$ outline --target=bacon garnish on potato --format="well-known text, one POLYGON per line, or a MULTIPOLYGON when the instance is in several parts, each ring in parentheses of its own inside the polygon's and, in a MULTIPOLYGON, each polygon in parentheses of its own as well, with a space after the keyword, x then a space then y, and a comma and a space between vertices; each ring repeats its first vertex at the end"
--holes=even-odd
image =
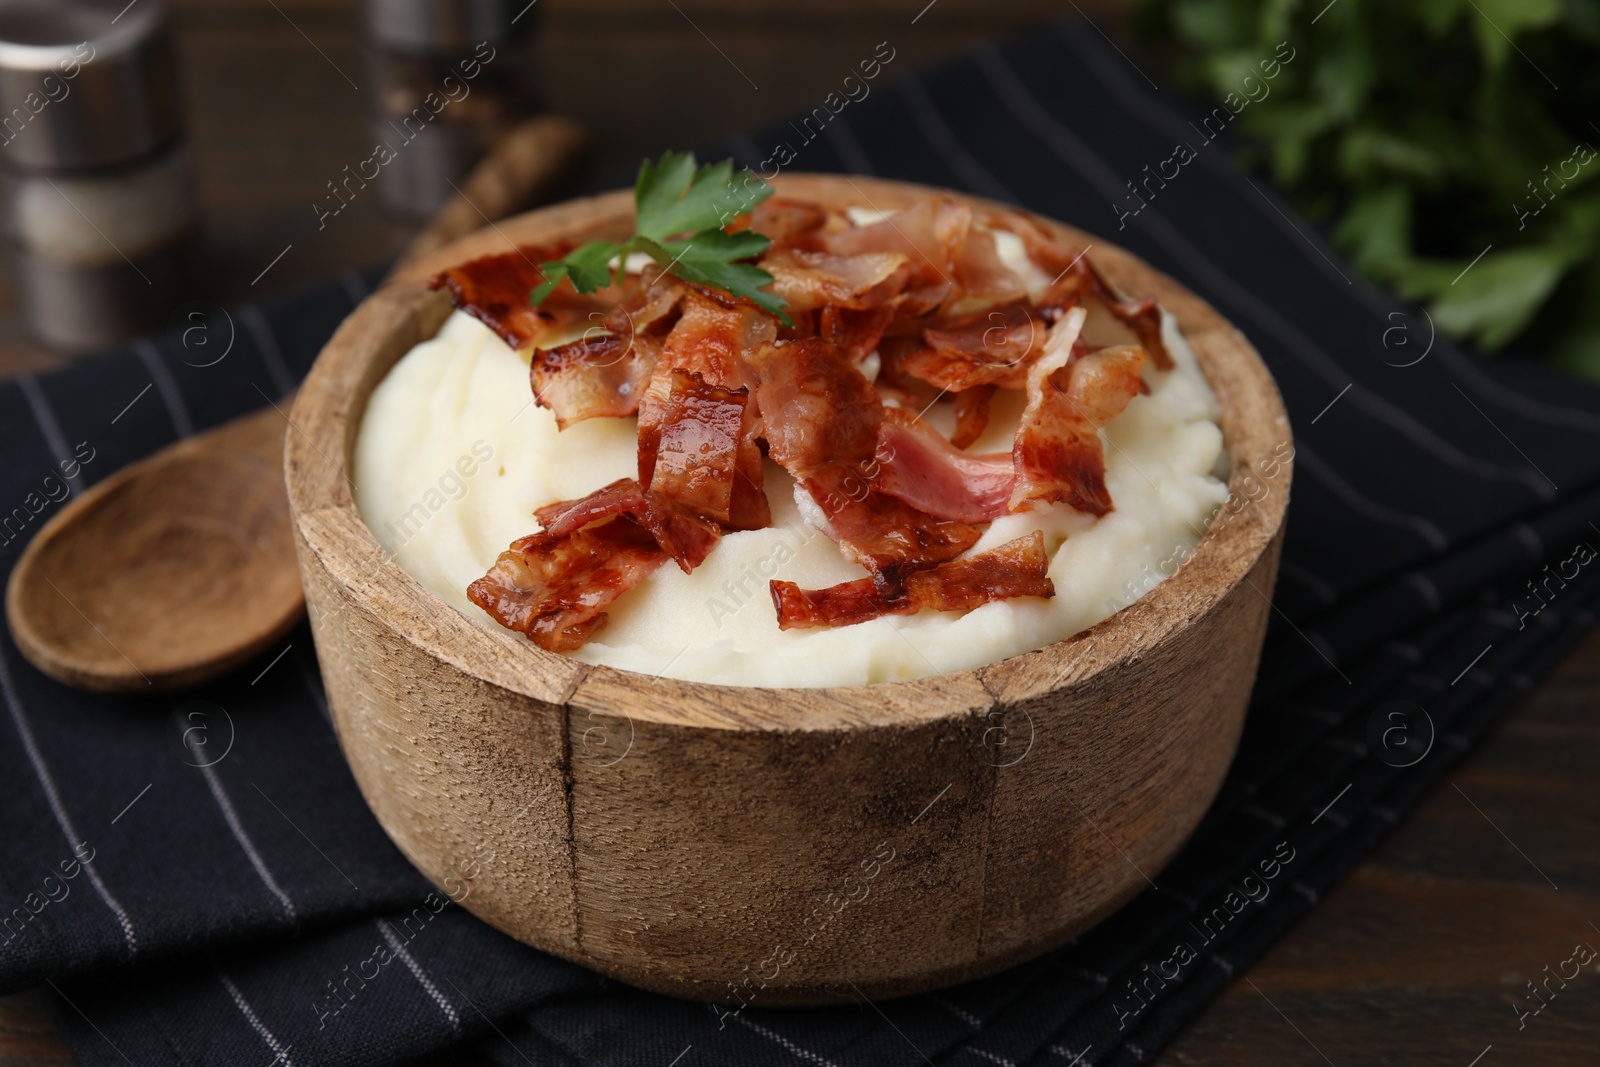
POLYGON ((592 417, 621 417, 636 414, 642 393, 653 373, 685 288, 671 281, 647 285, 634 277, 624 286, 622 299, 606 313, 590 312, 591 325, 580 338, 552 348, 534 350, 530 359, 530 375, 536 401, 554 414, 559 430, 592 417))
POLYGON ((688 507, 660 494, 642 488, 635 479, 618 479, 583 498, 551 504, 536 510, 535 515, 547 534, 557 537, 570 536, 592 525, 625 515, 651 534, 661 549, 687 573, 702 563, 721 536, 721 529, 688 507))
POLYGON ((763 256, 762 266, 773 275, 772 292, 783 298, 791 311, 802 311, 825 307, 833 307, 863 310, 882 306, 902 291, 912 273, 906 267, 908 256, 898 252, 872 252, 853 254, 815 252, 779 247, 763 256))
POLYGON ((757 205, 752 212, 734 219, 724 228, 731 233, 749 229, 768 237, 779 245, 793 242, 822 228, 828 222, 828 213, 818 205, 810 202, 774 196, 757 205))
POLYGON ((1027 596, 1054 597, 1054 584, 1048 576, 1049 559, 1044 550, 1042 532, 1036 531, 986 552, 945 562, 926 570, 912 572, 899 582, 886 582, 874 577, 861 578, 819 590, 804 590, 794 583, 775 579, 769 583, 781 630, 852 625, 890 614, 913 614, 921 610, 966 611, 988 602, 1027 596))
POLYGON ((988 384, 957 391, 954 397, 955 428, 950 437, 950 444, 958 449, 968 448, 980 438, 988 425, 990 414, 990 402, 998 389, 998 385, 988 384))
POLYGON ((626 518, 617 518, 602 525, 563 536, 543 532, 514 541, 485 576, 469 585, 467 597, 503 626, 526 634, 534 643, 551 652, 570 652, 580 647, 607 622, 606 608, 668 559, 648 530, 626 518))
POLYGON ((697 372, 673 369, 653 378, 647 398, 657 430, 653 442, 654 453, 649 488, 725 525, 730 524, 733 497, 740 478, 738 456, 749 435, 749 390, 742 386, 736 389, 708 383, 697 372))
POLYGON ((876 488, 940 519, 969 523, 984 523, 1007 514, 1016 478, 1011 454, 976 456, 965 453, 928 424, 902 409, 887 409, 885 422, 880 426, 873 483, 876 488))
POLYGON ((775 320, 753 305, 732 299, 721 301, 694 286, 683 300, 683 312, 665 342, 649 386, 640 402, 638 434, 639 482, 670 495, 689 485, 683 467, 690 463, 719 471, 732 470, 726 501, 717 496, 713 515, 729 529, 744 530, 765 528, 771 521, 770 507, 765 496, 760 444, 756 435, 759 426, 754 409, 744 410, 741 433, 728 456, 729 442, 722 436, 700 436, 696 445, 708 448, 692 456, 669 457, 668 481, 654 485, 661 446, 671 424, 692 410, 709 414, 707 404, 691 402, 690 389, 674 372, 685 372, 698 378, 698 389, 722 389, 728 396, 753 384, 754 376, 745 359, 745 353, 776 338, 775 320))
POLYGON ((757 391, 771 459, 795 477, 810 506, 820 511, 827 532, 849 558, 877 572, 891 567, 924 566, 954 557, 977 541, 982 532, 970 525, 923 509, 887 491, 884 480, 896 466, 897 458, 880 453, 880 442, 887 426, 895 433, 876 390, 834 345, 817 338, 767 345, 750 356, 760 380, 757 391))
POLYGON ((1139 392, 1146 353, 1137 346, 1117 346, 1074 357, 1075 343, 1085 317, 1084 309, 1077 307, 1052 328, 1044 356, 1032 366, 1027 387, 1028 399, 1012 448, 1016 477, 1010 508, 1019 511, 1036 501, 1061 502, 1096 517, 1110 512, 1114 506, 1105 483, 1104 453, 1098 430, 1122 412, 1139 392))
POLYGON ((1155 300, 1126 298, 1079 250, 1021 211, 978 211, 939 196, 858 226, 837 209, 773 196, 726 228, 755 230, 773 240, 755 262, 773 276, 770 292, 786 301, 786 324, 750 300, 672 276, 656 266, 584 297, 563 281, 536 310, 526 301, 541 262, 561 256, 571 245, 524 249, 452 267, 433 281, 512 346, 529 351, 534 396, 563 429, 584 418, 637 416, 638 472, 583 497, 537 509, 542 532, 517 541, 468 592, 475 604, 548 650, 571 651, 605 624, 607 607, 668 559, 688 573, 701 564, 726 533, 771 525, 762 467, 768 458, 792 475, 801 514, 867 576, 817 591, 774 579, 772 591, 781 628, 836 626, 924 610, 965 611, 994 600, 1054 595, 1042 535, 1035 533, 982 553, 970 552, 992 520, 1049 503, 1097 516, 1112 511, 1100 431, 1145 390, 1144 365, 1171 368, 1155 300), (989 425, 991 405, 1003 389, 1022 394, 1026 405, 1008 453, 968 454, 989 425), (1099 337, 1101 308, 1139 343, 1097 348, 1083 336, 1099 337), (1020 240, 1036 271, 1018 271, 1002 259, 1002 230, 1020 240))
POLYGON ((527 348, 546 338, 561 336, 588 323, 591 313, 605 314, 612 305, 598 294, 583 296, 566 284, 558 287, 547 301, 536 308, 528 303, 528 292, 545 280, 538 264, 560 257, 573 248, 571 241, 547 246, 525 246, 511 252, 481 257, 445 270, 429 281, 432 289, 449 288, 454 305, 485 324, 513 349, 527 348))
POLYGON ((1020 300, 950 320, 923 330, 922 337, 927 347, 902 358, 899 365, 908 373, 944 390, 957 391, 992 385, 1015 389, 1025 386, 1029 361, 1041 351, 1048 325, 1029 304, 1020 300))

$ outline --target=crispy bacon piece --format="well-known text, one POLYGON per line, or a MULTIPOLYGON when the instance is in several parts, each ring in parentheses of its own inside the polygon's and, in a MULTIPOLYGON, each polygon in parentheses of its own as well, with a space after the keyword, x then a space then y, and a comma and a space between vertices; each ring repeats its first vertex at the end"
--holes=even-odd
POLYGON ((647 530, 625 517, 567 535, 540 533, 514 541, 485 576, 470 584, 467 597, 503 626, 524 633, 540 647, 552 652, 569 652, 579 647, 607 623, 606 608, 664 562, 667 557, 647 530))
POLYGON ((970 524, 940 519, 872 486, 872 466, 864 469, 833 463, 797 479, 797 486, 825 519, 825 531, 839 546, 846 558, 878 574, 890 574, 943 562, 970 548, 981 537, 981 530, 970 524))
POLYGON ((820 309, 815 334, 833 343, 853 362, 859 365, 865 358, 878 348, 886 330, 895 317, 896 309, 890 303, 875 308, 859 310, 828 305, 820 309))
MULTIPOLYGON (((655 486, 654 478, 664 435, 674 416, 688 409, 673 397, 688 401, 682 384, 675 391, 673 371, 696 374, 703 385, 730 391, 748 388, 755 378, 745 362, 745 353, 768 343, 777 336, 774 320, 749 302, 715 299, 693 286, 683 300, 683 314, 668 335, 653 376, 639 407, 639 481, 655 490, 672 492, 672 485, 655 486)), ((771 512, 763 488, 762 458, 758 438, 760 423, 753 411, 746 411, 743 428, 732 458, 732 481, 724 525, 733 530, 760 529, 771 524, 771 512)), ((726 469, 727 457, 702 454, 702 462, 716 469, 726 469)))
POLYGON ((659 352, 659 340, 609 333, 602 333, 550 349, 534 351, 529 368, 536 403, 554 413, 558 429, 564 429, 584 419, 596 417, 624 417, 636 413, 644 385, 648 380, 659 352))
POLYGON ((1078 255, 1078 251, 1068 249, 1051 233, 1031 216, 1019 211, 1006 210, 987 214, 980 220, 990 227, 1011 232, 1020 238, 1029 257, 1035 264, 1052 277, 1056 277, 1069 266, 1078 255))
POLYGON ((849 256, 867 253, 897 253, 905 256, 909 274, 907 290, 924 290, 923 300, 927 301, 929 291, 937 289, 940 293, 930 306, 935 306, 955 287, 956 263, 964 249, 972 221, 971 210, 942 197, 923 201, 876 223, 818 235, 814 242, 820 251, 849 256))
POLYGON ((1130 330, 1150 356, 1158 370, 1171 370, 1173 363, 1162 334, 1160 307, 1152 296, 1139 300, 1124 299, 1110 284, 1086 256, 1078 256, 1039 298, 1038 307, 1048 316, 1058 316, 1090 296, 1101 303, 1110 314, 1130 330))
POLYGON ((1028 290, 1023 278, 1001 260, 993 233, 973 226, 968 231, 954 264, 955 280, 960 290, 962 303, 993 304, 1027 299, 1028 290))
POLYGON ((1158 369, 1170 370, 1173 364, 1162 337, 1160 311, 1154 299, 1128 300, 1116 291, 1084 254, 1066 249, 1047 229, 1020 212, 996 213, 985 220, 992 226, 1009 231, 1020 237, 1030 258, 1056 280, 1039 301, 1040 309, 1054 309, 1058 314, 1091 295, 1134 333, 1158 369))
POLYGON ((913 273, 905 268, 909 257, 900 252, 872 252, 849 254, 805 251, 775 244, 761 258, 759 265, 773 275, 772 292, 785 300, 789 311, 802 311, 827 306, 850 308, 860 310, 880 306, 898 295, 913 273))
POLYGON ((736 456, 735 471, 736 475, 729 505, 729 518, 724 527, 733 530, 749 530, 764 529, 772 524, 771 512, 764 488, 764 463, 759 439, 761 422, 758 418, 747 418, 746 429, 736 456))
POLYGON ((643 491, 636 480, 623 477, 581 498, 551 503, 535 509, 534 515, 542 527, 542 532, 555 536, 566 536, 588 526, 644 507, 643 491))
POLYGON ((684 294, 684 286, 662 275, 654 283, 632 275, 621 287, 622 299, 606 313, 590 312, 591 326, 580 339, 549 349, 536 349, 531 355, 530 374, 536 401, 555 415, 559 430, 590 417, 621 417, 636 413, 641 396, 659 358, 665 334, 673 322, 671 316, 684 294))
POLYGON ((950 438, 951 445, 959 449, 965 449, 977 441, 987 427, 990 415, 989 410, 990 401, 999 387, 991 384, 971 388, 956 393, 954 403, 956 420, 956 427, 950 438))
POLYGON ((1017 481, 1010 502, 1011 510, 1021 510, 1034 500, 1064 502, 1082 512, 1101 517, 1114 507, 1106 487, 1103 449, 1097 430, 1123 411, 1138 392, 1145 352, 1137 346, 1116 346, 1092 352, 1073 360, 1073 346, 1086 314, 1077 307, 1052 328, 1045 352, 1030 370, 1027 403, 1012 448, 1017 481))
POLYGON ((744 363, 744 353, 776 338, 775 320, 753 304, 706 290, 699 286, 690 286, 683 300, 681 316, 667 336, 659 366, 661 370, 683 369, 700 374, 705 381, 714 385, 737 387, 748 384, 744 363))
POLYGON ((956 319, 943 327, 923 329, 922 337, 927 347, 903 357, 900 364, 906 373, 946 390, 957 391, 988 385, 1021 389, 1026 383, 1029 363, 1042 349, 1048 326, 1025 301, 1018 301, 956 319))
POLYGON ((756 394, 771 459, 792 473, 802 474, 829 464, 864 464, 873 458, 884 407, 875 389, 835 346, 820 338, 808 338, 754 349, 747 358, 758 379, 756 394))
POLYGON ((774 196, 757 205, 748 215, 738 217, 724 228, 731 232, 750 229, 769 238, 776 244, 789 243, 822 228, 827 221, 827 214, 821 206, 811 202, 789 198, 774 196))
POLYGON ((717 525, 699 516, 690 508, 661 494, 645 490, 633 479, 620 479, 583 498, 546 505, 534 511, 545 532, 554 537, 570 536, 597 523, 623 515, 649 532, 659 546, 687 574, 702 562, 720 538, 721 532, 717 525))
POLYGON ((659 433, 655 440, 655 458, 649 488, 721 523, 729 523, 734 490, 739 479, 738 460, 741 445, 751 436, 749 389, 710 385, 696 372, 674 369, 653 378, 647 397, 653 411, 659 411, 659 433))
POLYGON ((1011 455, 1003 453, 986 456, 966 455, 925 422, 902 410, 888 408, 880 428, 872 480, 873 487, 937 518, 962 523, 985 523, 1008 513, 1016 476, 1011 455))
POLYGON ((820 512, 829 533, 848 557, 875 570, 940 562, 959 554, 976 541, 981 532, 969 525, 926 512, 878 488, 877 480, 889 473, 879 451, 880 431, 899 424, 886 421, 884 408, 874 388, 835 346, 814 338, 767 346, 751 354, 750 363, 761 379, 757 391, 771 458, 794 475, 809 504, 820 512))
POLYGON ((1049 560, 1044 550, 1042 532, 1036 531, 994 549, 909 574, 900 582, 883 582, 870 576, 819 590, 804 590, 789 581, 771 580, 770 587, 781 629, 850 625, 889 614, 913 614, 921 610, 966 611, 988 602, 1024 596, 1053 597, 1055 590, 1048 573, 1049 560))
POLYGON ((514 349, 537 344, 541 338, 559 336, 588 321, 591 313, 603 314, 610 309, 610 302, 597 296, 582 296, 564 282, 536 309, 527 302, 530 291, 544 280, 537 264, 564 256, 573 246, 569 241, 547 246, 526 246, 512 252, 481 257, 447 269, 430 280, 430 289, 449 288, 453 305, 483 322, 514 349))
POLYGON ((874 384, 880 394, 885 400, 901 407, 915 411, 924 411, 940 397, 940 390, 908 372, 904 366, 905 361, 923 351, 925 346, 920 336, 886 336, 879 344, 880 368, 874 384))

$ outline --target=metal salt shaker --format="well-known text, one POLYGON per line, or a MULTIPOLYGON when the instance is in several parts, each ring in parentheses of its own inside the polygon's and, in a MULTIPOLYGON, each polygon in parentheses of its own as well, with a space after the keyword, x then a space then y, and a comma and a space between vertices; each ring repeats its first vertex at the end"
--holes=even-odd
POLYGON ((0 6, 0 202, 16 282, 29 331, 49 346, 74 351, 103 347, 164 324, 171 309, 185 294, 187 265, 199 226, 198 202, 183 128, 171 39, 159 0, 9 0, 0 6))

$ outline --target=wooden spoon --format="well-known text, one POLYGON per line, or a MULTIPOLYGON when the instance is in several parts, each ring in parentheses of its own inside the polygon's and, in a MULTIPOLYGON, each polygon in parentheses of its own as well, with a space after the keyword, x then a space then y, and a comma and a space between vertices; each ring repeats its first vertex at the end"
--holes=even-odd
MULTIPOLYGON (((11 574, 6 593, 6 616, 17 646, 38 669, 69 685, 102 692, 151 692, 188 687, 229 672, 280 642, 305 609, 282 470, 288 400, 173 445, 116 473, 64 507, 30 542, 11 574)), ((586 153, 589 141, 581 126, 547 115, 529 121, 507 133, 399 260, 399 266, 546 196, 566 178, 586 153)))
POLYGON ((63 508, 31 541, 12 573, 7 592, 7 618, 18 647, 40 670, 66 683, 90 690, 121 692, 168 690, 192 685, 235 668, 284 636, 297 622, 304 608, 282 470, 284 416, 271 408, 171 446, 112 475, 63 508))

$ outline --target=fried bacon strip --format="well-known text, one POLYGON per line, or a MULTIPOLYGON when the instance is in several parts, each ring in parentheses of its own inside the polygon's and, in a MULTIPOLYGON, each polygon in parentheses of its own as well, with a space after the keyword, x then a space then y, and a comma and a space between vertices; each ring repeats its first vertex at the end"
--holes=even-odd
POLYGON ((648 285, 640 277, 630 277, 623 287, 623 297, 607 314, 590 313, 599 326, 588 329, 582 338, 554 348, 533 351, 529 368, 536 401, 553 412, 560 430, 588 417, 625 417, 637 413, 639 401, 659 359, 665 335, 684 290, 682 286, 666 279, 648 285))
POLYGON ((560 430, 585 419, 597 417, 624 417, 636 413, 644 383, 648 381, 659 352, 658 343, 647 338, 607 332, 594 337, 586 337, 551 349, 534 351, 529 368, 535 402, 553 412, 560 430))
POLYGON ((866 577, 819 590, 804 590, 792 582, 773 580, 769 583, 781 630, 850 625, 890 614, 912 614, 925 609, 941 611, 966 611, 988 602, 1025 596, 1052 597, 1055 591, 1048 573, 1049 560, 1044 549, 1042 531, 1035 532, 983 553, 944 562, 929 569, 913 572, 897 583, 866 577))
POLYGON ((503 626, 524 633, 538 646, 552 652, 570 652, 580 647, 607 623, 606 608, 668 559, 647 530, 627 518, 619 518, 599 526, 564 535, 540 533, 514 541, 485 576, 469 585, 467 597, 503 626))
POLYGON ((635 479, 620 479, 583 498, 551 504, 536 510, 535 516, 544 528, 543 533, 556 537, 570 536, 597 523, 623 515, 649 532, 659 547, 688 574, 702 562, 721 537, 720 528, 677 501, 642 488, 635 479))
POLYGON ((799 477, 830 464, 859 466, 871 461, 876 450, 878 428, 883 418, 883 404, 872 384, 832 344, 821 338, 808 338, 765 346, 750 351, 747 362, 757 377, 756 395, 763 419, 770 459, 799 477))
POLYGON ((954 403, 956 419, 956 427, 950 438, 951 445, 959 449, 965 449, 977 441, 987 427, 990 415, 989 405, 999 386, 988 384, 956 392, 954 403))
MULTIPOLYGON (((1037 305, 1047 316, 1056 317, 1088 298, 1096 300, 1115 318, 1133 333, 1158 370, 1170 370, 1174 364, 1164 342, 1160 307, 1152 296, 1137 301, 1123 298, 1085 255, 1079 255, 1068 264, 1041 297, 1037 305)), ((1066 253, 1062 250, 1054 258, 1064 257, 1066 253)))
POLYGON ((865 358, 878 349, 886 331, 895 318, 896 308, 887 304, 873 309, 859 310, 828 305, 820 309, 815 334, 833 343, 853 362, 859 365, 865 358))
POLYGON ((725 525, 730 524, 734 496, 741 474, 738 464, 741 447, 752 445, 750 421, 753 414, 747 387, 733 389, 708 383, 698 373, 674 368, 653 378, 646 396, 657 432, 654 437, 655 455, 649 488, 725 525))
MULTIPOLYGON (((745 353, 776 339, 775 321, 750 303, 716 298, 693 286, 683 300, 683 312, 665 342, 650 383, 639 405, 639 483, 660 492, 674 493, 687 484, 688 454, 673 454, 661 486, 654 483, 665 434, 674 418, 689 410, 709 411, 710 402, 697 399, 706 389, 723 390, 725 398, 749 387, 754 378, 745 361, 745 353), (673 372, 689 372, 700 384, 691 386, 673 372)), ((713 451, 697 452, 692 462, 708 470, 731 471, 727 500, 712 511, 729 530, 761 529, 771 524, 771 512, 764 492, 761 452, 757 437, 760 425, 753 410, 744 410, 741 434, 732 444, 732 457, 723 453, 731 446, 725 438, 708 435, 696 440, 695 447, 705 444, 713 451)))
POLYGON ((828 306, 863 310, 881 306, 898 295, 912 274, 905 267, 909 258, 900 252, 874 252, 851 254, 805 251, 775 244, 761 259, 761 266, 773 275, 772 292, 785 300, 790 311, 803 311, 828 306))
POLYGON ((972 456, 964 453, 925 422, 902 410, 887 408, 879 433, 872 486, 924 512, 950 522, 983 523, 1007 514, 1016 479, 1012 456, 1004 453, 988 456, 972 456))
POLYGON ((961 292, 961 303, 994 304, 1027 299, 1028 290, 1023 278, 1001 261, 994 233, 975 227, 968 230, 959 255, 953 264, 956 282, 961 292))
POLYGON ((942 389, 958 391, 989 385, 1018 389, 1026 385, 1029 363, 1042 349, 1048 326, 1026 301, 1017 301, 956 319, 938 328, 926 328, 921 334, 927 347, 901 358, 900 365, 905 372, 942 389))
POLYGON ((1078 303, 1086 296, 1092 296, 1133 333, 1158 370, 1171 370, 1173 363, 1162 336, 1160 311, 1155 299, 1129 300, 1119 294, 1082 252, 1068 250, 1043 227, 1022 213, 1009 211, 995 214, 983 221, 1020 236, 1030 258, 1056 280, 1039 301, 1040 309, 1054 309, 1058 314, 1078 303))
POLYGON ((972 222, 971 210, 942 197, 924 201, 879 222, 816 235, 812 242, 818 251, 848 256, 870 253, 896 253, 906 257, 907 279, 904 289, 913 296, 912 304, 920 311, 933 310, 956 291, 957 262, 965 249, 972 222))
POLYGON ((797 501, 803 492, 802 511, 809 505, 822 515, 821 529, 838 544, 845 557, 879 574, 909 570, 954 558, 977 542, 982 532, 975 525, 943 519, 917 508, 872 486, 870 470, 864 472, 834 463, 797 480, 797 501))
POLYGON ((1028 385, 1028 400, 1012 447, 1016 481, 1010 503, 1012 510, 1021 510, 1035 501, 1063 502, 1084 513, 1101 516, 1114 508, 1105 483, 1104 453, 1097 430, 1121 413, 1139 392, 1145 352, 1137 346, 1119 346, 1095 351, 1074 359, 1073 348, 1086 313, 1077 307, 1052 328, 1045 354, 1031 368, 1028 385))
POLYGON ((750 354, 750 362, 760 379, 757 392, 771 458, 795 477, 804 502, 848 557, 875 570, 932 564, 952 558, 976 542, 981 533, 974 526, 933 515, 880 489, 878 480, 892 465, 880 461, 879 440, 884 427, 897 425, 885 420, 885 410, 876 390, 836 347, 818 337, 767 346, 750 354))
POLYGON ((828 220, 828 214, 818 204, 789 198, 774 196, 757 205, 750 213, 732 220, 725 228, 731 233, 749 229, 768 237, 777 245, 792 243, 822 228, 828 220))
POLYGON ((454 306, 483 322, 513 349, 530 347, 544 338, 559 336, 590 321, 590 313, 606 314, 611 304, 597 295, 583 297, 566 284, 560 285, 538 309, 528 303, 528 293, 544 280, 537 264, 564 256, 573 247, 570 241, 546 246, 526 246, 511 252, 481 257, 447 269, 429 280, 430 289, 449 288, 454 306))

